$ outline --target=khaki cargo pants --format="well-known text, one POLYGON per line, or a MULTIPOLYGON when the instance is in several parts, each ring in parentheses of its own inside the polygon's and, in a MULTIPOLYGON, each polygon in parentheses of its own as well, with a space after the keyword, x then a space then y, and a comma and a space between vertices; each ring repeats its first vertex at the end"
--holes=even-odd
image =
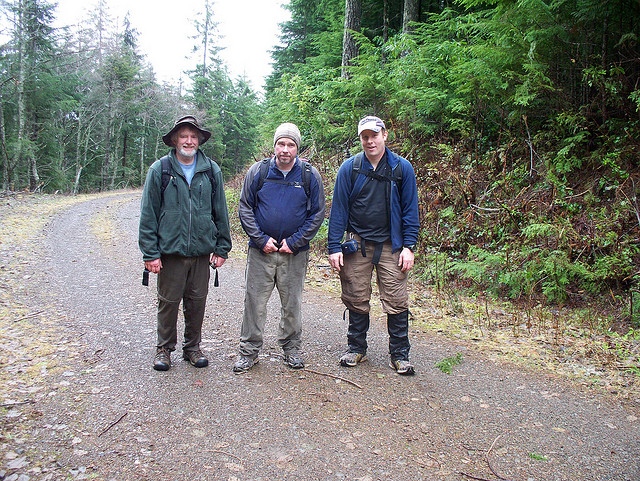
MULTIPOLYGON (((374 267, 376 271, 376 279, 383 309, 386 314, 398 314, 408 309, 408 294, 407 285, 408 273, 402 271, 398 264, 400 251, 392 253, 391 241, 383 243, 381 256, 378 265, 372 264, 375 246, 372 242, 365 242, 366 257, 363 256, 360 249, 354 253, 344 255, 344 265, 340 271, 340 276, 342 291, 341 299, 347 308, 357 313, 368 313, 370 309, 370 300, 372 292, 371 280, 374 267)), ((350 234, 361 246, 361 238, 355 234, 350 234)))

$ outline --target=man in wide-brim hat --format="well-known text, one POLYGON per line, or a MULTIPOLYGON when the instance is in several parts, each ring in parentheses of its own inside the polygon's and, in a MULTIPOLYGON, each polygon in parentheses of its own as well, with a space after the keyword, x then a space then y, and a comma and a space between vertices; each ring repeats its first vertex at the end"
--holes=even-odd
POLYGON ((197 120, 194 116, 188 115, 182 117, 175 121, 173 128, 166 134, 162 138, 165 144, 170 147, 175 147, 175 141, 174 136, 182 126, 190 126, 199 133, 199 146, 203 145, 211 136, 210 132, 200 127, 197 120))
POLYGON ((209 361, 200 349, 201 335, 210 275, 209 266, 216 268, 223 265, 231 248, 231 240, 227 207, 220 167, 198 148, 210 138, 211 133, 201 127, 193 115, 178 118, 169 132, 162 137, 165 144, 172 148, 168 154, 151 165, 146 178, 142 199, 139 232, 139 246, 142 252, 145 269, 157 275, 158 308, 157 313, 157 344, 153 367, 159 371, 167 371, 171 365, 171 353, 177 345, 177 321, 180 303, 182 300, 185 323, 184 337, 182 346, 183 358, 195 367, 206 367, 209 361))

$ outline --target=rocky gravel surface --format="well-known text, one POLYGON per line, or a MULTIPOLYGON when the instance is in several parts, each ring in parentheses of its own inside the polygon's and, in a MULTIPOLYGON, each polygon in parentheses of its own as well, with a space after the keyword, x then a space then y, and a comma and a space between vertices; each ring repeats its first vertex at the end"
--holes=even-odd
MULTIPOLYGON (((386 329, 382 315, 373 320, 368 362, 349 370, 336 363, 345 346, 346 327, 339 297, 316 280, 306 287, 304 309, 304 354, 308 365, 303 372, 285 367, 274 336, 280 307, 275 293, 271 300, 265 343, 259 364, 247 374, 235 375, 231 369, 237 350, 244 291, 244 242, 236 242, 229 261, 220 270, 220 287, 210 289, 202 346, 211 360, 208 368, 194 369, 175 351, 172 370, 158 373, 151 368, 155 341, 155 277, 148 288, 141 286, 142 262, 136 242, 140 191, 85 198, 73 203, 43 223, 36 235, 4 237, 0 248, 1 340, 0 353, 0 480, 20 481, 82 479, 119 480, 349 480, 372 481, 499 479, 515 481, 593 480, 638 481, 640 477, 640 407, 595 392, 577 388, 558 376, 533 372, 499 360, 466 344, 423 329, 411 328, 412 356, 418 374, 412 377, 399 377, 388 367, 386 329), (462 362, 447 375, 434 366, 439 360, 461 354, 462 362)), ((13 211, 4 208, 0 222, 8 222, 13 211)))

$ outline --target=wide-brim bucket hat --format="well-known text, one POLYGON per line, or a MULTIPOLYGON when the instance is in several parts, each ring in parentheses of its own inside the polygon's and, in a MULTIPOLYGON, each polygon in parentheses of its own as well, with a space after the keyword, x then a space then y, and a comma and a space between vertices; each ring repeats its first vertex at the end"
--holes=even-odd
POLYGON ((196 129, 202 135, 203 139, 200 143, 200 145, 204 144, 211 136, 211 132, 208 131, 200 127, 198 121, 194 116, 190 115, 186 115, 176 120, 172 129, 166 134, 162 138, 163 142, 170 147, 174 147, 171 140, 172 136, 180 127, 184 125, 188 125, 196 129))

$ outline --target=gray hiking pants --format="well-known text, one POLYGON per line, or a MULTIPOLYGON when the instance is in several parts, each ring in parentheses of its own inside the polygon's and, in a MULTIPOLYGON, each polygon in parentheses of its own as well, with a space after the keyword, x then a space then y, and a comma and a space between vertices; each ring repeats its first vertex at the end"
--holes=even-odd
POLYGON ((256 248, 249 247, 247 256, 246 275, 246 286, 243 318, 240 339, 240 355, 255 359, 263 344, 263 336, 267 313, 267 304, 274 288, 278 290, 281 306, 281 314, 277 332, 278 343, 285 353, 298 350, 301 343, 302 324, 301 317, 302 295, 307 268, 308 256, 308 251, 302 251, 295 255, 276 252, 267 254, 256 248))

